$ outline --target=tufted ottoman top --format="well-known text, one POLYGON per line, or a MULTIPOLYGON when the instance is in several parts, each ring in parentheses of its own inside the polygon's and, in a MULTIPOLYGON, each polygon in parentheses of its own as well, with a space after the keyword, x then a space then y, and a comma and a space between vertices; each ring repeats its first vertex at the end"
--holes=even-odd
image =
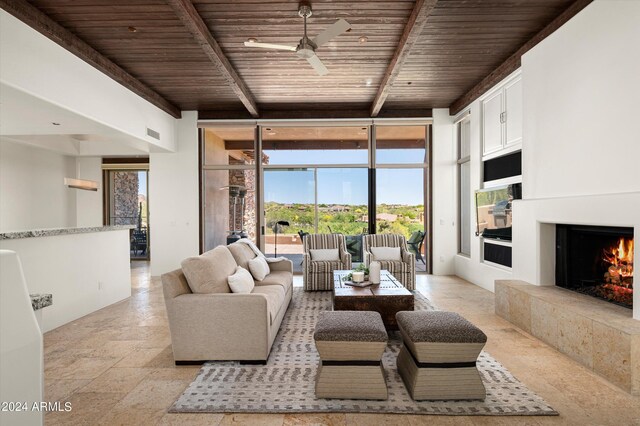
POLYGON ((443 343, 485 343, 488 337, 478 328, 457 313, 442 311, 403 311, 397 313, 396 317, 399 327, 410 340, 414 343, 424 342, 443 343))
POLYGON ((380 314, 372 311, 324 311, 320 313, 316 326, 314 336, 314 341, 369 342, 387 342, 388 336, 380 314))

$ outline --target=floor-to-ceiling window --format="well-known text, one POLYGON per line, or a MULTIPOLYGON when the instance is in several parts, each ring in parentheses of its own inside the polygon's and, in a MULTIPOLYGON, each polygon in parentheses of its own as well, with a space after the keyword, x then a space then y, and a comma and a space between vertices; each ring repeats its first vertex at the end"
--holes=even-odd
POLYGON ((255 242, 258 241, 256 198, 257 179, 256 166, 255 131, 254 126, 220 126, 206 129, 201 133, 202 183, 202 206, 203 250, 207 251, 219 245, 224 245, 246 236, 255 242))
POLYGON ((392 232, 404 235, 417 255, 419 270, 428 270, 427 219, 428 165, 427 122, 408 124, 402 120, 393 124, 373 124, 371 120, 359 122, 346 120, 341 122, 259 122, 245 127, 232 124, 208 124, 202 131, 202 213, 203 249, 207 250, 246 235, 255 241, 268 256, 286 256, 294 260, 295 269, 299 271, 305 235, 312 233, 339 233, 344 235, 355 263, 361 261, 362 238, 364 234, 392 232), (237 190, 246 191, 239 198, 237 190))
POLYGON ((376 222, 375 231, 382 234, 389 233, 404 235, 409 243, 409 249, 416 254, 416 267, 418 271, 426 271, 428 262, 427 249, 425 244, 427 233, 427 221, 426 198, 428 162, 427 152, 427 127, 423 125, 375 125, 375 162, 376 174, 375 178, 376 222))
POLYGON ((311 126, 289 127, 263 126, 262 131, 262 142, 264 177, 264 213, 265 235, 264 247, 266 255, 282 255, 290 257, 297 268, 302 258, 302 240, 308 233, 342 233, 347 239, 347 245, 357 261, 360 257, 361 235, 368 230, 368 160, 369 130, 367 126, 335 126, 321 127, 311 126))

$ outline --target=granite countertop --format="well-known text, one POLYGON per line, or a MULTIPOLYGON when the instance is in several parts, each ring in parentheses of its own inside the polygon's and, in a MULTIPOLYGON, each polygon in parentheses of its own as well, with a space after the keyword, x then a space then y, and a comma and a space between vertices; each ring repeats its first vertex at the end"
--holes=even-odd
POLYGON ((30 230, 0 233, 0 240, 21 239, 28 238, 41 237, 65 235, 73 234, 90 233, 120 230, 126 230, 135 228, 135 225, 115 225, 111 226, 82 227, 66 228, 58 228, 35 230, 30 230))
POLYGON ((32 307, 34 311, 47 307, 52 305, 52 294, 30 294, 32 307))

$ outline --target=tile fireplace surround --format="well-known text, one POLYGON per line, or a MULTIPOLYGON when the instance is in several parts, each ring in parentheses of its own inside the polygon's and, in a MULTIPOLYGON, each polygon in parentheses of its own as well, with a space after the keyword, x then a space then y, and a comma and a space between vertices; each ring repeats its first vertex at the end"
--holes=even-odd
POLYGON ((495 288, 495 313, 550 345, 599 374, 617 386, 634 395, 640 395, 640 322, 630 317, 628 308, 617 306, 595 298, 553 286, 537 286, 514 280, 497 280, 495 288))
POLYGON ((640 236, 640 191, 632 193, 516 200, 513 205, 513 257, 512 280, 500 280, 495 282, 495 313, 544 341, 633 395, 640 395, 640 290, 633 293, 633 310, 555 286, 556 224, 628 227, 634 228, 634 240, 640 236))

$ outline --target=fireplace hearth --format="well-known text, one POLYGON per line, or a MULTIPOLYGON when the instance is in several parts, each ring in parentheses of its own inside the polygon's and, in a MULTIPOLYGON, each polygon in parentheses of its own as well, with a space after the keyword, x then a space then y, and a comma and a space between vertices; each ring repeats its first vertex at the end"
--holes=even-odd
POLYGON ((574 225, 556 225, 556 285, 568 289, 595 297, 629 308, 633 308, 633 270, 634 242, 633 228, 574 225))

